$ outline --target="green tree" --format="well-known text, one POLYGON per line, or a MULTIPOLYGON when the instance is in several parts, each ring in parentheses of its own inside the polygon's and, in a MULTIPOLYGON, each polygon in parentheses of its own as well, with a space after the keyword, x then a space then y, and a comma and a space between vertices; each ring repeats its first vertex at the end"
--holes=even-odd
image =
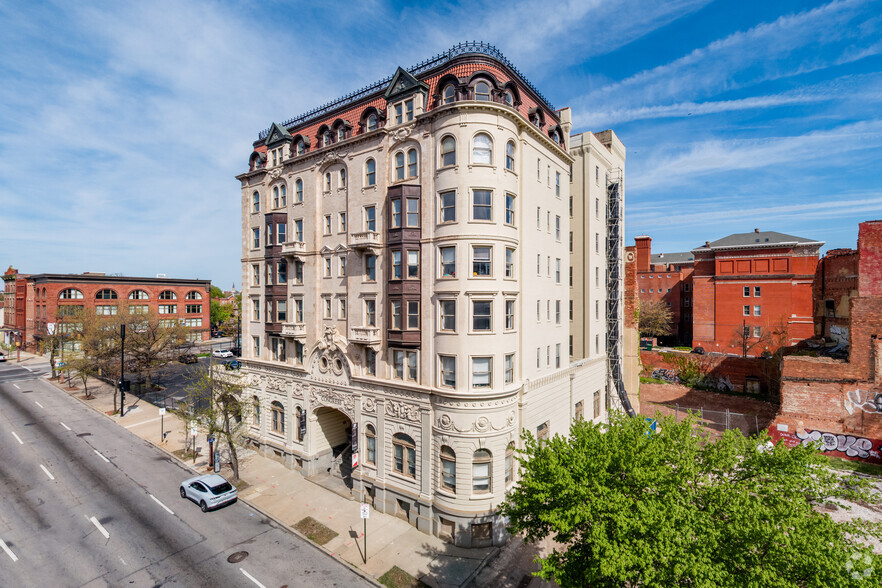
POLYGON ((847 587, 879 586, 882 579, 882 559, 863 543, 867 537, 882 537, 880 526, 860 521, 838 523, 816 508, 826 501, 844 506, 843 499, 880 503, 864 481, 851 477, 844 479, 824 466, 825 459, 815 447, 766 444, 767 437, 747 438, 731 430, 712 443, 690 418, 678 424, 671 418, 660 418, 660 431, 651 434, 644 419, 631 419, 617 412, 608 426, 580 420, 573 424, 568 437, 558 436, 541 443, 525 432, 519 481, 498 511, 510 520, 510 530, 533 542, 550 536, 561 546, 542 559, 539 576, 563 586, 628 587, 847 587))
POLYGON ((248 429, 247 423, 250 416, 250 403, 243 401, 242 396, 244 386, 240 374, 215 369, 214 371, 192 371, 187 388, 190 400, 189 418, 205 429, 209 435, 217 435, 219 451, 222 442, 228 448, 230 455, 233 482, 239 481, 239 464, 237 446, 248 429))
POLYGON ((671 334, 672 312, 666 303, 662 301, 657 301, 645 302, 641 301, 638 319, 638 329, 641 336, 661 337, 671 334))

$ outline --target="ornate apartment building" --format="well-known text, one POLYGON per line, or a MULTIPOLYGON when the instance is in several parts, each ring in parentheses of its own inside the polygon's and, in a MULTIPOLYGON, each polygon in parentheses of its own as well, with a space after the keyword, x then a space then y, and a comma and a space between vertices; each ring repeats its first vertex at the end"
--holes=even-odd
MULTIPOLYGON (((243 373, 253 405, 250 439, 261 451, 310 476, 338 475, 357 492, 363 487, 374 508, 404 517, 418 528, 466 547, 504 543, 505 525, 493 512, 518 474, 513 454, 525 429, 541 437, 566 432, 573 418, 606 418, 607 364, 601 319, 592 326, 591 343, 570 362, 569 267, 570 197, 569 109, 557 110, 492 46, 467 43, 285 123, 273 125, 255 140, 247 171, 237 177, 242 189, 243 373), (350 471, 351 452, 358 454, 358 467, 350 471)), ((600 286, 581 293, 588 297, 604 292, 600 286)), ((581 303, 595 313, 594 301, 581 303)))

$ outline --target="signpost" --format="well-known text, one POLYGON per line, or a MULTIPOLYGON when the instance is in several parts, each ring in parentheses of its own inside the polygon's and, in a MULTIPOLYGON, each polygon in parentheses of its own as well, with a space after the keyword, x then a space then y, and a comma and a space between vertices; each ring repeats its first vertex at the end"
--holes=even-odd
POLYGON ((159 414, 161 418, 161 440, 164 444, 165 441, 164 420, 164 415, 166 411, 165 407, 160 407, 159 410, 159 414))
POLYGON ((190 433, 193 440, 193 460, 194 466, 196 461, 196 440, 198 432, 197 427, 195 423, 191 423, 190 428, 190 433))
POLYGON ((366 536, 366 522, 370 515, 370 506, 366 503, 362 503, 360 507, 360 514, 364 524, 364 548, 363 561, 365 564, 367 559, 366 536))

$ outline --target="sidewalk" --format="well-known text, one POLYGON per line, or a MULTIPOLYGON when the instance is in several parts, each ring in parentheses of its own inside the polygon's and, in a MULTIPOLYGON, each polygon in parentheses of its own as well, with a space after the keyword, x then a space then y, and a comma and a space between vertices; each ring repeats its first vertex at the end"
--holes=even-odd
MULTIPOLYGON (((522 588, 549 586, 536 578, 530 578, 530 572, 538 568, 531 560, 542 546, 526 546, 517 538, 504 548, 468 549, 457 547, 419 531, 404 520, 372 509, 367 524, 367 563, 363 563, 364 523, 360 516, 359 503, 345 498, 306 479, 300 473, 248 449, 240 449, 240 499, 291 528, 307 517, 311 517, 337 534, 322 546, 331 555, 348 563, 367 577, 376 580, 396 566, 427 586, 439 588, 517 586, 522 588)), ((48 380, 58 388, 81 401, 138 436, 173 454, 182 455, 187 434, 183 422, 169 412, 160 417, 158 408, 127 393, 126 413, 123 417, 109 415, 113 409, 115 389, 99 380, 90 380, 89 391, 93 398, 85 400, 81 381, 70 388, 64 382, 48 380), (167 439, 162 443, 163 430, 167 439)), ((201 432, 197 439, 197 458, 182 462, 199 473, 209 470, 205 434, 201 432)), ((22 364, 30 366, 37 362, 46 362, 45 358, 22 353, 22 364)), ((221 475, 230 476, 229 467, 223 467, 221 475)))

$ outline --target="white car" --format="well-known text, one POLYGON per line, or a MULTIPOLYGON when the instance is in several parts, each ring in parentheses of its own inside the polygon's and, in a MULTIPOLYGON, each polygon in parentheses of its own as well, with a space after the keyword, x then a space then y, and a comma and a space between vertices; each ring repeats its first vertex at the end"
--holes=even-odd
POLYGON ((237 489, 224 478, 216 474, 205 474, 185 480, 180 486, 180 497, 192 500, 199 505, 203 512, 237 500, 237 489))
POLYGON ((224 358, 232 358, 234 357, 233 353, 229 350, 213 350, 211 354, 215 357, 224 358))

